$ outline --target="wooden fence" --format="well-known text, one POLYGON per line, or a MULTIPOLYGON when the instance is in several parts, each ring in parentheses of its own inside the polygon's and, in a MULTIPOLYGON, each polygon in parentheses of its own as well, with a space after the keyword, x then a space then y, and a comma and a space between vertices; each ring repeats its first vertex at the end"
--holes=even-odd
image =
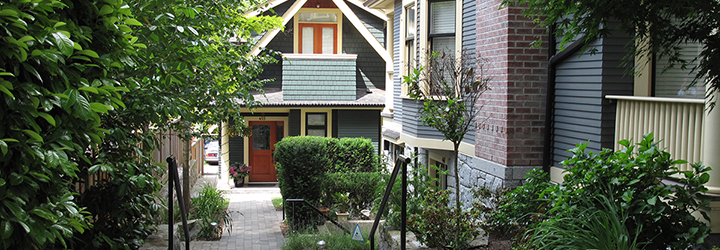
MULTIPOLYGON (((166 158, 171 155, 175 155, 179 165, 184 166, 180 161, 182 157, 183 142, 179 137, 177 132, 169 131, 158 135, 158 140, 160 141, 160 145, 150 156, 154 158, 156 163, 160 163, 166 166, 166 158)), ((191 171, 191 187, 196 180, 198 176, 202 175, 204 164, 204 141, 202 138, 192 139, 189 157, 189 162, 191 171)), ((105 172, 98 172, 94 174, 85 176, 80 176, 80 181, 75 183, 75 191, 80 193, 84 192, 87 188, 95 185, 111 177, 109 173, 105 172)), ((162 171, 155 176, 163 183, 167 183, 167 171, 162 171)))

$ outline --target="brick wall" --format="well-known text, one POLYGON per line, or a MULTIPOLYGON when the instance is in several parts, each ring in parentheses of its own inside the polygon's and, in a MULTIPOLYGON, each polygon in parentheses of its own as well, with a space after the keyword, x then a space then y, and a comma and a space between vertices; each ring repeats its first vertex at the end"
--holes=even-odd
POLYGON ((486 76, 491 77, 491 90, 485 93, 478 105, 483 106, 478 121, 483 121, 476 132, 476 156, 504 166, 541 166, 542 160, 547 74, 547 50, 543 48, 531 48, 530 43, 535 40, 537 35, 543 35, 543 41, 547 41, 546 29, 536 28, 532 21, 523 16, 519 7, 504 7, 499 10, 501 0, 478 1, 476 12, 476 52, 487 60, 485 66, 486 76))

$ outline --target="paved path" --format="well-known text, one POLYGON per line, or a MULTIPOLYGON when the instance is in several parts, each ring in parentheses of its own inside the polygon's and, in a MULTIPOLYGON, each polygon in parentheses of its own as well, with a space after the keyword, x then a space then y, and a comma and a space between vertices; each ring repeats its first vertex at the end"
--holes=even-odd
MULTIPOLYGON (((227 196, 230 200, 228 211, 232 211, 232 229, 231 233, 224 231, 220 241, 195 241, 191 242, 191 249, 204 250, 223 250, 236 249, 240 250, 244 249, 251 250, 272 250, 281 249, 284 239, 279 225, 282 220, 282 211, 275 211, 271 201, 272 197, 280 197, 280 190, 276 187, 243 187, 226 190, 227 196)), ((206 175, 201 179, 214 178, 212 175, 206 175)), ((213 179, 207 182, 213 182, 213 179)))

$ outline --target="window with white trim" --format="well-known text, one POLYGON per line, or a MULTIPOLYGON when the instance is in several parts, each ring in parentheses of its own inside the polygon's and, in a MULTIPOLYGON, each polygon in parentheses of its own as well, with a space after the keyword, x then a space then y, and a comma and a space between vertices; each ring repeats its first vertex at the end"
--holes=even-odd
POLYGON ((295 53, 306 54, 337 54, 339 49, 340 32, 337 32, 340 28, 339 22, 343 19, 340 10, 308 9, 302 9, 296 16, 298 33, 296 42, 298 51, 295 53))
POLYGON ((455 53, 455 22, 456 18, 455 1, 431 1, 429 4, 429 28, 428 39, 431 51, 436 52, 455 53))
POLYGON ((691 63, 683 70, 680 65, 676 63, 673 68, 665 69, 669 64, 668 59, 656 56, 654 61, 654 74, 653 95, 657 97, 688 98, 697 99, 701 99, 705 97, 704 79, 699 79, 695 86, 689 86, 695 78, 697 71, 691 72, 691 70, 699 65, 699 61, 692 61, 702 50, 702 44, 695 42, 680 44, 680 58, 691 63))
MULTIPOLYGON (((403 19, 405 32, 404 33, 405 38, 404 49, 404 55, 401 75, 408 75, 415 69, 417 52, 416 41, 417 26, 416 23, 416 8, 414 4, 407 6, 403 9, 403 19)), ((407 84, 402 84, 402 95, 404 96, 408 94, 407 84)))

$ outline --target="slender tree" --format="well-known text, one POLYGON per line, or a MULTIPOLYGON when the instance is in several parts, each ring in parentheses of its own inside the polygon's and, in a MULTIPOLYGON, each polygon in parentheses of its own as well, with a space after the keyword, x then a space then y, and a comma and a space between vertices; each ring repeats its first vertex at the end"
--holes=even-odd
POLYGON ((476 118, 482 107, 478 102, 482 94, 489 89, 489 78, 484 75, 484 58, 474 56, 474 51, 465 51, 457 58, 454 51, 442 51, 440 52, 428 52, 426 61, 420 61, 420 66, 409 75, 404 77, 404 83, 408 84, 409 96, 413 99, 424 102, 419 113, 422 123, 436 129, 443 134, 444 140, 452 141, 455 163, 453 172, 455 177, 455 207, 456 211, 455 246, 459 246, 460 228, 460 213, 461 209, 459 175, 459 146, 466 134, 477 127, 476 118))

